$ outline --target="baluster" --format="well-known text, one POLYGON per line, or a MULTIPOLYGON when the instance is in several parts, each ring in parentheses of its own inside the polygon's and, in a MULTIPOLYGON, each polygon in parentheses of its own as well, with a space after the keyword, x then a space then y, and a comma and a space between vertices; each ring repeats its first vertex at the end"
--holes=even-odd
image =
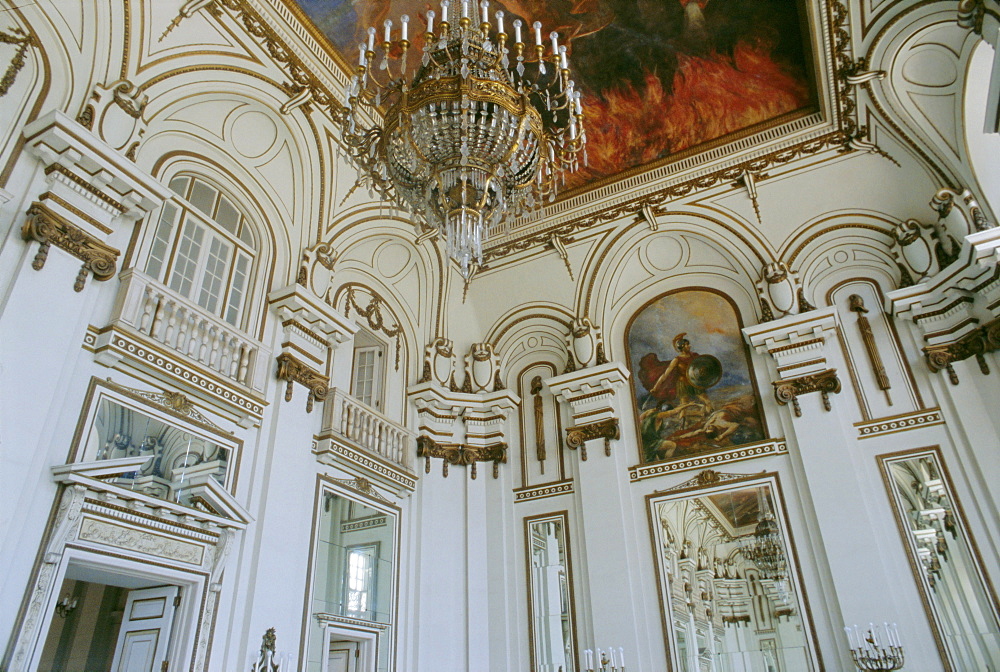
POLYGON ((367 413, 365 413, 363 427, 363 437, 362 444, 367 448, 371 449, 372 443, 372 417, 367 413))
POLYGON ((238 380, 241 383, 249 386, 248 374, 251 357, 254 352, 248 345, 243 345, 241 349, 242 351, 239 367, 238 380))
POLYGON ((350 406, 346 399, 340 396, 337 403, 340 405, 340 425, 339 430, 341 435, 345 436, 349 436, 350 406))
POLYGON ((231 377, 230 362, 231 364, 231 356, 234 343, 233 337, 224 334, 220 351, 219 364, 219 370, 225 377, 231 377))
POLYGON ((207 361, 209 352, 209 340, 213 330, 210 324, 203 318, 199 324, 199 330, 198 339, 195 345, 196 352, 194 356, 196 360, 203 363, 207 361))
POLYGON ((238 337, 234 335, 231 340, 230 344, 229 359, 229 365, 227 368, 227 374, 231 379, 238 380, 237 376, 239 371, 240 356, 242 345, 238 337))
POLYGON ((383 449, 384 451, 383 439, 384 425, 376 416, 373 419, 374 430, 373 435, 373 449, 375 453, 381 456, 384 456, 383 449))
POLYGON ((221 329, 220 329, 214 325, 211 330, 211 351, 209 359, 207 363, 209 367, 218 370, 218 364, 220 352, 220 348, 223 336, 221 329))
POLYGON ((144 291, 143 296, 142 312, 139 324, 139 332, 149 334, 158 299, 154 289, 151 285, 147 285, 144 291))
POLYGON ((186 353, 188 344, 188 339, 187 339, 189 324, 191 317, 190 311, 184 306, 178 306, 177 314, 179 314, 178 323, 178 330, 175 347, 180 353, 186 353))
POLYGON ((174 339, 177 329, 177 319, 178 305, 176 301, 170 300, 163 306, 164 317, 167 324, 162 341, 167 347, 175 347, 174 339))
POLYGON ((157 305, 154 311, 152 324, 149 333, 154 339, 159 340, 162 324, 163 302, 162 297, 158 297, 157 305))

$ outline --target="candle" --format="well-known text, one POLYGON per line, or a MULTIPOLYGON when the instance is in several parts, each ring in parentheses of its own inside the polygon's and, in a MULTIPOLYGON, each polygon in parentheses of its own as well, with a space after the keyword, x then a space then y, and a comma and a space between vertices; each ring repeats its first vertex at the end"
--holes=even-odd
POLYGON ((503 11, 497 11, 495 14, 496 20, 497 18, 498 32, 501 34, 505 32, 504 27, 504 16, 505 16, 503 11))
POLYGON ((515 31, 515 43, 522 43, 522 38, 521 31, 522 21, 519 19, 515 19, 513 23, 515 31))
POLYGON ((368 31, 368 42, 367 47, 368 51, 374 51, 374 44, 376 29, 373 27, 369 27, 367 33, 368 31))
POLYGON ((849 646, 852 650, 856 648, 856 646, 851 628, 845 625, 844 629, 849 641, 849 646))
POLYGON ((558 37, 558 33, 554 31, 549 35, 552 45, 553 55, 559 55, 558 37))
POLYGON ((469 0, 462 0, 461 18, 467 19, 469 10, 469 0))
POLYGON ((366 58, 365 54, 366 50, 364 43, 360 43, 359 46, 359 67, 366 67, 366 58))
POLYGON ((449 0, 442 0, 441 5, 441 21, 445 23, 448 21, 448 11, 450 4, 449 0))
POLYGON ((624 652, 624 651, 623 647, 619 647, 619 663, 623 671, 625 669, 624 652))
POLYGON ((542 38, 542 31, 541 33, 542 24, 538 21, 533 22, 534 33, 535 31, 536 46, 542 46, 543 41, 542 38))
POLYGON ((592 650, 586 649, 585 651, 584 649, 585 667, 586 670, 592 670, 592 650))
POLYGON ((612 668, 616 668, 616 663, 614 649, 612 646, 610 649, 609 647, 609 662, 612 668))
POLYGON ((391 30, 393 23, 391 19, 386 19, 384 23, 385 31, 384 36, 384 42, 391 42, 391 30))
POLYGON ((869 632, 871 636, 871 645, 877 647, 878 643, 874 625, 871 621, 869 624, 869 632))
POLYGON ((489 21, 489 14, 488 12, 489 4, 487 0, 483 0, 480 4, 480 8, 482 13, 482 23, 487 24, 489 21))
POLYGON ((561 65, 562 69, 568 69, 567 47, 562 45, 559 49, 559 53, 561 65))
POLYGON ((576 111, 577 115, 582 115, 582 94, 579 90, 576 93, 576 111))
POLYGON ((427 12, 427 33, 433 33, 433 23, 435 16, 435 11, 431 10, 427 12))
POLYGON ((408 28, 409 16, 404 14, 400 17, 401 25, 401 40, 406 41, 408 38, 408 28))

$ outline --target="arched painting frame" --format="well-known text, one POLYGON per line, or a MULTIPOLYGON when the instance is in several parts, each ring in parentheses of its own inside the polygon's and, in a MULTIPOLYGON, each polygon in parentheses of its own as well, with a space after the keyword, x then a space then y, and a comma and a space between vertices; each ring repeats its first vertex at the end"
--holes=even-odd
POLYGON ((690 459, 765 440, 768 435, 749 352, 743 338, 739 312, 729 296, 708 288, 692 287, 666 292, 647 302, 631 318, 625 330, 625 348, 631 380, 640 464, 690 459))

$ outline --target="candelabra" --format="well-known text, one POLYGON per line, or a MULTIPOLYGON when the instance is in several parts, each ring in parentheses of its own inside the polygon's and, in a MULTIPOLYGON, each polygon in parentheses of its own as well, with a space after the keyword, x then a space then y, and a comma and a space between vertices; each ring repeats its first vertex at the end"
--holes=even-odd
POLYGON ((617 658, 614 647, 610 647, 606 651, 598 648, 596 658, 593 650, 587 649, 583 651, 584 657, 584 672, 625 672, 624 650, 623 647, 618 647, 617 658), (599 666, 594 668, 595 663, 599 666))
POLYGON ((421 57, 415 67, 410 50, 409 16, 401 15, 399 31, 393 31, 393 20, 385 20, 383 40, 377 44, 376 27, 367 28, 367 43, 359 44, 358 67, 346 93, 346 111, 342 117, 343 137, 349 158, 372 188, 437 229, 467 280, 474 264, 482 264, 482 247, 490 230, 508 217, 516 216, 554 199, 559 184, 586 159, 581 95, 570 76, 567 45, 560 45, 558 32, 549 33, 550 54, 539 22, 532 23, 534 47, 523 41, 521 19, 513 20, 514 40, 505 32, 504 11, 495 12, 496 25, 491 24, 489 1, 460 0, 460 12, 447 0, 441 0, 440 15, 428 10, 421 57))
POLYGON ((76 598, 73 598, 67 594, 60 599, 55 606, 55 610, 58 616, 65 618, 78 606, 78 602, 76 598))
POLYGON ((901 669, 904 663, 904 654, 896 624, 883 623, 883 637, 879 637, 877 626, 869 622, 867 634, 860 632, 857 625, 845 628, 851 648, 852 659, 860 671, 889 671, 901 669))
POLYGON ((276 635, 274 627, 267 630, 263 636, 259 654, 250 653, 248 664, 250 672, 279 672, 294 669, 295 665, 295 658, 292 654, 276 651, 276 635))

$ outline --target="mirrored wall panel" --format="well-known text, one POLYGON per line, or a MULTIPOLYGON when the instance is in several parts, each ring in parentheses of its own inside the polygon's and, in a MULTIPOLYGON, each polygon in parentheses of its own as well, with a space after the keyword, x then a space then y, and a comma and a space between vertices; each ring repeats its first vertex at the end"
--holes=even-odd
POLYGON ((391 669, 392 626, 394 621, 396 582, 397 516, 393 510, 374 507, 325 488, 320 494, 311 609, 311 632, 307 670, 314 671, 327 670, 346 647, 359 646, 358 659, 371 655, 377 660, 376 669, 380 672, 391 669), (325 630, 325 623, 335 622, 344 633, 332 639, 325 630), (351 624, 356 624, 357 640, 351 639, 351 624))
POLYGON ((568 521, 565 512, 525 518, 529 597, 529 623, 531 647, 532 672, 576 672, 574 613, 571 566, 569 558, 568 521))
POLYGON ((813 641, 814 637, 777 488, 776 476, 729 477, 706 471, 694 480, 665 493, 649 495, 649 511, 670 665, 673 672, 803 672, 820 668, 813 641))
POLYGON ((1000 630, 998 626, 996 597, 978 561, 979 556, 937 448, 883 456, 881 464, 910 561, 934 627, 937 642, 947 669, 957 672, 967 670, 1000 670, 1000 630))

